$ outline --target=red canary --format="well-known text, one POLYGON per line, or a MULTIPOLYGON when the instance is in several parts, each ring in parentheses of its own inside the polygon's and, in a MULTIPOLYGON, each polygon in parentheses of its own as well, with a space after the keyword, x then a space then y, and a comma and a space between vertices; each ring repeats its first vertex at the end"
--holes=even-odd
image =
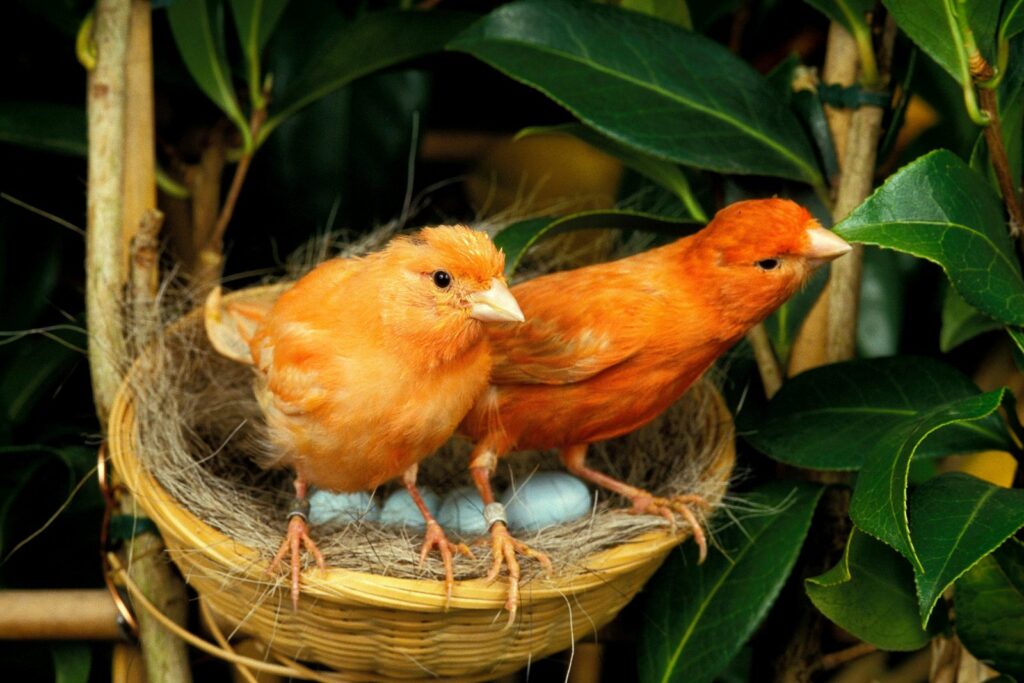
MULTIPOLYGON (((586 445, 634 431, 667 409, 723 353, 799 289, 816 267, 851 250, 849 244, 820 226, 805 209, 786 199, 740 201, 720 211, 702 231, 665 246, 620 260, 540 277, 512 288, 528 322, 489 328, 494 363, 489 386, 459 428, 476 442, 469 468, 485 505, 495 502, 489 481, 499 458, 516 449, 559 449, 562 463, 574 474, 632 500, 632 512, 659 515, 674 523, 674 514, 681 514, 692 526, 702 559, 706 552, 706 538, 689 506, 707 504, 696 495, 662 499, 585 466, 586 445)), ((506 607, 512 621, 517 606, 519 570, 516 553, 548 560, 509 535, 499 504, 490 507, 493 562, 489 578, 495 578, 507 562, 511 582, 506 607)))
POLYGON ((271 567, 272 571, 290 551, 293 605, 298 603, 300 543, 323 565, 323 557, 310 538, 305 517, 307 486, 346 492, 373 489, 399 475, 428 523, 420 560, 436 547, 444 560, 448 596, 453 585, 452 552, 470 553, 465 546, 451 544, 424 504, 415 486, 417 464, 449 438, 487 383, 491 363, 484 323, 524 320, 503 278, 504 257, 484 233, 461 227, 426 228, 411 236, 394 238, 383 250, 365 257, 327 261, 294 284, 269 307, 243 302, 223 304, 217 290, 206 301, 206 328, 213 344, 221 354, 255 366, 255 392, 267 422, 274 452, 265 465, 289 467, 295 471, 296 508, 290 515, 287 535, 271 567))

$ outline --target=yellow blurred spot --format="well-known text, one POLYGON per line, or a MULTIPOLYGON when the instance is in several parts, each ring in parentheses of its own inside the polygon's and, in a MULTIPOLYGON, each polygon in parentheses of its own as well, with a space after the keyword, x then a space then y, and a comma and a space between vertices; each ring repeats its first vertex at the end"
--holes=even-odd
POLYGON ((484 155, 465 181, 466 194, 475 210, 486 217, 505 212, 518 216, 552 213, 564 214, 582 210, 608 209, 614 206, 623 171, 622 165, 612 157, 571 136, 558 134, 530 136, 519 140, 507 139, 496 144, 484 155))
POLYGON ((1010 453, 1003 451, 996 451, 992 450, 948 458, 943 462, 942 469, 946 471, 957 471, 965 473, 999 486, 1008 488, 1012 486, 1016 470, 1016 461, 1010 453))

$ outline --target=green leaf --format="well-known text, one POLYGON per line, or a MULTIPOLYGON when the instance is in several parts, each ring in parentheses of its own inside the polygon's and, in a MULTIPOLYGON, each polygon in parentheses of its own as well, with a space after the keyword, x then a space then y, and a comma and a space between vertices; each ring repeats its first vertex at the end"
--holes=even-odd
POLYGON ((60 342, 45 341, 32 344, 23 344, 10 363, 0 369, 0 416, 15 425, 25 422, 31 415, 34 409, 50 397, 51 392, 67 375, 75 364, 83 360, 82 352, 72 347, 76 344, 84 344, 84 334, 76 334, 69 330, 60 330, 51 334, 60 342))
POLYGON ((999 34, 1006 40, 1012 39, 1016 35, 1024 31, 1024 0, 1007 0, 1003 13, 1003 17, 1000 23, 1000 27, 999 34))
POLYGON ((823 489, 806 483, 772 482, 749 494, 746 500, 761 509, 761 514, 743 519, 739 524, 716 533, 718 549, 712 551, 703 564, 697 565, 697 554, 692 543, 674 551, 648 587, 649 598, 638 641, 640 645, 639 666, 640 679, 643 683, 678 681, 700 683, 712 681, 729 663, 764 617, 792 569, 809 528, 813 513, 823 489))
POLYGON ((969 304, 951 288, 947 288, 944 296, 942 312, 942 324, 940 332, 940 350, 945 353, 965 342, 983 333, 1003 327, 1001 323, 981 313, 969 304))
POLYGON ((895 355, 898 351, 905 313, 906 300, 904 282, 899 253, 869 247, 864 249, 859 310, 857 325, 857 346, 860 357, 870 358, 895 355))
POLYGON ((1024 490, 1002 488, 963 473, 949 472, 934 478, 915 489, 908 503, 912 537, 924 570, 915 574, 922 625, 926 623, 938 599, 947 588, 980 560, 998 547, 1024 525, 1024 490))
POLYGON ((957 582, 955 590, 956 626, 957 633, 964 645, 975 657, 989 664, 1002 673, 1024 678, 1024 545, 1012 538, 979 562, 957 582))
POLYGON ((86 116, 83 108, 43 102, 0 102, 0 142, 10 143, 26 147, 76 156, 83 156, 87 153, 86 130, 86 116))
POLYGON ((910 531, 907 513, 907 489, 910 461, 919 445, 929 434, 949 425, 969 423, 996 414, 1005 399, 1006 389, 1001 389, 937 406, 912 420, 896 426, 881 434, 876 434, 877 441, 866 454, 863 466, 857 479, 850 507, 850 517, 859 528, 894 548, 906 557, 918 571, 923 573, 925 569, 917 553, 910 531))
POLYGON ((517 134, 516 139, 529 136, 557 134, 573 136, 602 151, 617 158, 626 166, 673 193, 687 208, 694 219, 701 222, 708 222, 708 217, 693 195, 688 179, 678 165, 650 155, 627 146, 582 124, 567 124, 555 126, 525 128, 517 134))
POLYGON ((238 103, 227 59, 224 41, 224 9, 221 3, 208 0, 176 0, 167 10, 172 32, 180 54, 190 74, 203 91, 237 126, 245 141, 246 150, 251 147, 251 132, 238 103))
POLYGON ((971 80, 967 54, 964 46, 962 33, 954 11, 957 0, 883 0, 883 3, 898 25, 911 39, 919 47, 942 67, 961 85, 969 84, 971 80))
POLYGON ((247 76, 250 87, 250 95, 254 109, 266 106, 263 88, 260 64, 261 53, 289 0, 229 0, 239 38, 247 64, 247 76))
POLYGON ((690 30, 694 29, 686 0, 621 0, 620 4, 622 8, 646 14, 690 30))
POLYGON ((927 644, 931 636, 920 624, 911 569, 896 552, 865 534, 854 529, 850 535, 844 555, 840 562, 826 573, 806 580, 805 589, 814 606, 830 620, 855 636, 884 650, 897 651, 917 650, 927 644))
POLYGON ((91 666, 92 652, 88 644, 65 642, 50 645, 54 668, 55 678, 55 683, 88 683, 91 666))
POLYGON ((261 131, 261 142, 281 122, 304 107, 358 78, 373 72, 443 49, 450 39, 471 23, 475 15, 435 10, 427 12, 411 11, 392 11, 370 12, 347 24, 341 26, 327 38, 326 46, 317 59, 295 82, 290 83, 279 101, 280 110, 268 120, 261 131))
POLYGON ((982 177, 948 150, 937 150, 918 159, 896 172, 870 197, 833 229, 837 234, 850 241, 870 244, 905 252, 935 262, 943 268, 957 292, 972 306, 1002 322, 1024 325, 1024 282, 1007 230, 999 200, 982 177))
POLYGON ((867 27, 866 14, 873 9, 876 0, 804 0, 809 4, 813 6, 832 20, 839 23, 852 33, 860 27, 867 27))
POLYGON ((521 0, 499 7, 449 43, 452 49, 468 52, 515 79, 540 90, 595 129, 625 145, 672 162, 728 173, 773 175, 818 184, 822 183, 812 150, 797 120, 761 75, 722 46, 702 36, 637 13, 580 1, 558 0, 521 0))
POLYGON ((662 233, 677 237, 693 232, 699 225, 690 219, 680 219, 630 211, 608 210, 582 212, 563 217, 544 217, 526 220, 511 224, 494 236, 494 244, 505 252, 505 276, 512 276, 526 252, 540 239, 575 230, 607 228, 611 229, 634 230, 662 233))
MULTIPOLYGON (((757 448, 776 460, 795 466, 827 470, 854 470, 863 466, 867 454, 875 449, 881 436, 919 423, 934 411, 962 400, 978 396, 980 391, 971 380, 950 366, 935 359, 909 356, 847 361, 810 370, 790 379, 769 403, 762 417, 754 423, 740 422, 740 433, 757 448)), ((1012 448, 1012 440, 998 414, 980 420, 952 425, 928 437, 917 449, 915 458, 929 458, 979 450, 1012 448)))

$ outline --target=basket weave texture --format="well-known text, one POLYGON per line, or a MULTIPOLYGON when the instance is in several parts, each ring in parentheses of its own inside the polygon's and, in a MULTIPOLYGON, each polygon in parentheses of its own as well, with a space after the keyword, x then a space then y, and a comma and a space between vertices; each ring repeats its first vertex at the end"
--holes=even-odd
MULTIPOLYGON (((138 455, 138 424, 132 389, 133 379, 130 375, 116 397, 110 419, 109 451, 116 470, 143 510, 157 524, 171 557, 189 583, 225 622, 265 643, 275 653, 294 659, 321 664, 342 673, 340 680, 431 680, 439 677, 478 681, 493 678, 521 669, 531 661, 562 650, 608 623, 637 593, 673 547, 689 537, 689 530, 648 532, 629 542, 590 555, 570 577, 539 577, 522 585, 519 618, 509 629, 503 609, 508 584, 501 580, 489 585, 481 579, 458 581, 446 610, 443 581, 383 576, 338 568, 306 570, 298 611, 292 611, 287 582, 265 574, 266 559, 256 550, 226 536, 178 504, 144 467, 138 455)), ((727 487, 735 456, 731 417, 718 391, 704 381, 690 390, 708 393, 714 409, 706 411, 709 428, 721 435, 705 473, 710 504, 717 506, 727 487)), ((201 317, 194 312, 178 324, 201 325, 201 317)))

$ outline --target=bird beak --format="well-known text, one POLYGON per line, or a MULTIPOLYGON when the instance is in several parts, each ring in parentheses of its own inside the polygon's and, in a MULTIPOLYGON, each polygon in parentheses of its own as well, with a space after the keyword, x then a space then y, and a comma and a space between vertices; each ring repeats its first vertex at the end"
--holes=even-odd
POLYGON ((809 245, 804 255, 813 269, 850 252, 853 247, 844 240, 830 231, 818 226, 808 228, 809 245))
POLYGON ((484 322, 524 322, 525 318, 515 298, 505 283, 497 278, 492 278, 491 285, 488 290, 470 295, 469 300, 471 304, 471 317, 484 322))

